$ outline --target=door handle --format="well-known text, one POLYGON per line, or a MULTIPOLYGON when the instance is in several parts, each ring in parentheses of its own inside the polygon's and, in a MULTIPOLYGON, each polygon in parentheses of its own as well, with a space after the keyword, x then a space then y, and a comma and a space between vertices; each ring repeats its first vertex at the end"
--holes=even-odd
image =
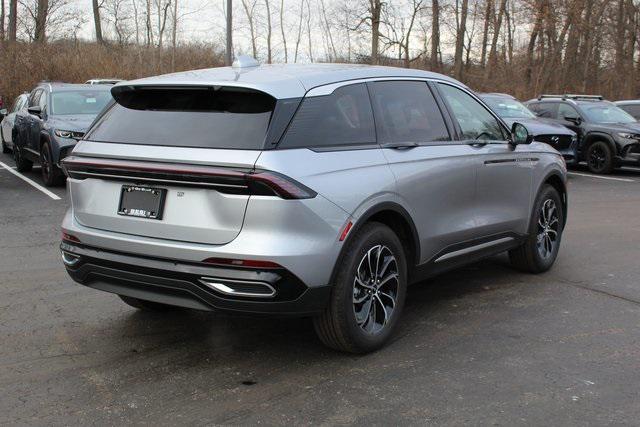
POLYGON ((481 148, 487 145, 487 142, 472 142, 474 143, 469 143, 470 146, 476 148, 481 148))
POLYGON ((381 145, 382 148, 394 149, 403 150, 414 148, 419 146, 419 144, 415 142, 389 142, 391 143, 386 143, 381 145))

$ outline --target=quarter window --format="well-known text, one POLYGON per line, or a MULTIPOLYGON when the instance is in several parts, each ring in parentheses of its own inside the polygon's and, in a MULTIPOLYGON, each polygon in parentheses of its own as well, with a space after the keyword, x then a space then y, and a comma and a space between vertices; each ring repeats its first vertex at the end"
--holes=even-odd
POLYGON ((462 132, 462 139, 467 140, 506 140, 507 136, 505 131, 497 119, 481 104, 470 95, 458 88, 445 84, 440 83, 439 86, 443 96, 452 110, 452 113, 462 132))
POLYGON ((364 144, 371 144, 376 142, 375 128, 371 106, 367 89, 365 84, 355 84, 336 89, 331 95, 305 98, 295 115, 291 124, 279 146, 283 148, 338 146, 364 144))
POLYGON ((415 142, 444 141, 451 140, 440 110, 430 90, 425 82, 413 81, 389 81, 387 82, 376 82, 371 85, 373 89, 373 99, 376 115, 381 122, 384 142, 415 142))

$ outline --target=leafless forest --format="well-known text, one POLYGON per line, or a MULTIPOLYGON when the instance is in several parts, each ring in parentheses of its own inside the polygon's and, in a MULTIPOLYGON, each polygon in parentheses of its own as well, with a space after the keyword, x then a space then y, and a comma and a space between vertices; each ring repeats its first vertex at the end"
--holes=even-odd
MULTIPOLYGON (((476 90, 508 92, 524 99, 540 93, 600 93, 611 99, 640 97, 640 43, 640 2, 635 0, 249 0, 234 0, 234 52, 253 55, 263 62, 303 62, 316 61, 372 63, 434 70, 454 76, 476 90)), ((0 0, 0 93, 10 98, 43 79, 79 82, 94 77, 118 77, 127 79, 172 71, 223 65, 224 57, 224 0, 207 1, 195 7, 191 4, 200 0, 0 0), (200 16, 217 16, 210 38, 190 37, 188 28, 200 16), (79 2, 91 3, 86 7, 78 7, 79 2)))

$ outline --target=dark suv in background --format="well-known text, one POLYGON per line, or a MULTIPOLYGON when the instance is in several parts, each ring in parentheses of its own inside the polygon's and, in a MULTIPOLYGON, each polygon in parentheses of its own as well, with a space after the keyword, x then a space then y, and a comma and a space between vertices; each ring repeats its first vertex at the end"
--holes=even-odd
POLYGON ((592 95, 542 95, 535 99, 529 101, 524 104, 539 117, 549 119, 561 124, 577 133, 578 141, 578 161, 586 161, 590 171, 599 174, 607 174, 612 172, 614 168, 627 164, 639 165, 640 161, 640 125, 635 118, 611 102, 604 100, 602 96, 592 95))
POLYGON ((577 140, 576 133, 569 129, 549 119, 538 117, 523 104, 514 97, 508 94, 498 93, 480 93, 479 96, 491 109, 503 119, 508 126, 512 126, 516 122, 524 124, 536 141, 544 142, 550 145, 562 154, 567 164, 575 164, 578 162, 577 157, 577 140))
POLYGON ((111 101, 110 86, 55 83, 41 83, 29 94, 28 109, 17 113, 12 134, 13 154, 18 171, 29 171, 35 161, 41 164, 42 174, 45 185, 50 186, 58 185, 64 183, 64 175, 59 167, 60 160, 70 153, 77 142, 84 134, 99 112, 111 101))

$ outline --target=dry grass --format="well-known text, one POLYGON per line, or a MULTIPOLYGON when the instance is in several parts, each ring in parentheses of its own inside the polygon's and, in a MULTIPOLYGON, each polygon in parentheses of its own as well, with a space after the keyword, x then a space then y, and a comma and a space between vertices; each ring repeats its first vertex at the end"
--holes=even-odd
POLYGON ((61 41, 47 44, 32 44, 28 43, 0 44, 0 92, 9 103, 20 93, 31 90, 38 82, 45 80, 82 83, 91 78, 113 78, 130 79, 178 71, 219 66, 223 63, 221 51, 212 45, 197 44, 177 47, 174 55, 170 48, 164 49, 160 57, 158 50, 141 46, 101 46, 95 43, 68 41, 61 41))

